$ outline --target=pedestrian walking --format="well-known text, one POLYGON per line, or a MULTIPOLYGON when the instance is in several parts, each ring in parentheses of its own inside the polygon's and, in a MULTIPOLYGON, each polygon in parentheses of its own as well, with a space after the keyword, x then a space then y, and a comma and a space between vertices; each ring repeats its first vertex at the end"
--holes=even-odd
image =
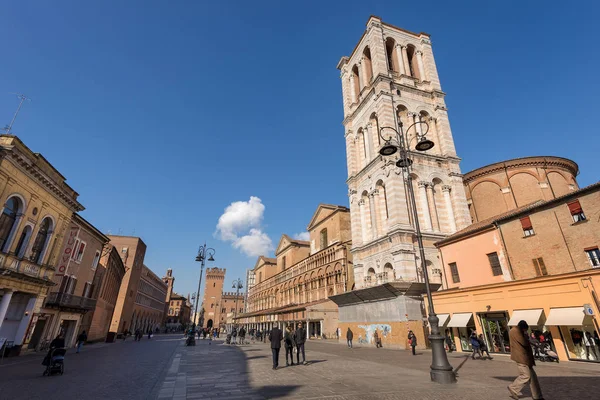
POLYGON ((377 348, 378 348, 382 347, 381 340, 380 338, 377 330, 375 330, 374 335, 374 339, 376 347, 377 348))
POLYGON ((300 351, 302 354, 303 364, 306 365, 307 363, 305 357, 305 350, 306 332, 301 321, 298 325, 294 335, 296 345, 297 355, 297 363, 300 364, 300 351))
POLYGON ((296 346, 293 329, 291 325, 287 325, 284 340, 286 355, 286 366, 294 365, 293 360, 293 350, 296 346), (288 354, 289 356, 289 362, 288 359, 288 354))
POLYGON ((450 329, 446 329, 445 334, 445 341, 448 348, 448 352, 450 353, 454 351, 454 344, 451 337, 449 330, 450 329))
POLYGON ((79 353, 85 341, 87 341, 87 335, 85 330, 83 330, 79 335, 77 338, 77 348, 76 353, 79 353))
POLYGON ((236 339, 238 334, 237 330, 238 329, 234 327, 232 330, 231 335, 231 344, 236 344, 236 339))
POLYGON ((478 354, 479 356, 479 360, 483 358, 480 347, 481 347, 475 331, 473 331, 470 337, 470 342, 472 349, 472 354, 471 358, 474 360, 475 359, 475 355, 478 354))
POLYGON ((153 332, 151 328, 149 328, 147 332, 148 336, 148 339, 151 339, 152 338, 152 334, 153 332))
POLYGON ((530 384, 531 393, 534 400, 544 400, 536 373, 533 367, 535 363, 532 349, 528 338, 527 331, 529 327, 526 321, 521 320, 516 327, 512 328, 509 333, 509 338, 511 354, 511 359, 517 363, 519 375, 512 384, 507 387, 511 398, 515 399, 519 399, 519 394, 522 388, 528 383, 530 384))
POLYGON ((486 343, 484 339, 483 334, 481 334, 478 336, 478 340, 480 347, 481 356, 483 357, 484 351, 487 355, 488 359, 490 359, 491 361, 492 358, 489 353, 486 343))
POLYGON ((347 343, 348 347, 351 348, 352 348, 353 333, 350 328, 351 327, 348 327, 346 335, 347 343))
POLYGON ((245 342, 246 329, 242 326, 240 329, 239 334, 240 340, 240 344, 242 344, 242 346, 245 342))
POLYGON ((413 356, 416 355, 415 349, 417 345, 417 338, 415 334, 414 334, 412 330, 409 330, 408 337, 409 343, 411 347, 413 356))
POLYGON ((276 370, 278 366, 279 354, 281 346, 281 342, 283 339, 283 335, 281 331, 276 324, 271 331, 269 335, 269 339, 271 343, 272 354, 273 360, 273 370, 276 370))

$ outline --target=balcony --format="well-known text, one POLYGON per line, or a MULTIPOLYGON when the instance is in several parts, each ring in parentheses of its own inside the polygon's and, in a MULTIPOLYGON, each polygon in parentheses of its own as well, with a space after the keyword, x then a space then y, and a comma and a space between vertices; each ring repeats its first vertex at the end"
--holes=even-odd
POLYGON ((96 300, 84 297, 69 294, 60 292, 50 292, 46 299, 45 307, 56 307, 74 309, 81 310, 85 311, 94 309, 96 304, 96 300))
POLYGON ((0 269, 5 269, 4 275, 10 275, 18 279, 31 281, 48 286, 54 286, 52 279, 54 275, 54 268, 50 266, 43 266, 23 258, 18 258, 11 254, 0 253, 0 269))

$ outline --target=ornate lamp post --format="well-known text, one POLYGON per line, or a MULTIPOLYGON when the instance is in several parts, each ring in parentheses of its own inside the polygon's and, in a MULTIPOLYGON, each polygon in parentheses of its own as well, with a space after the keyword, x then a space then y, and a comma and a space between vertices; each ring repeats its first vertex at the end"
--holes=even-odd
MULTIPOLYGON (((215 251, 213 248, 207 248, 206 242, 204 245, 199 248, 197 256, 195 260, 196 261, 201 263, 201 270, 198 287, 196 298, 196 301, 194 314, 197 315, 198 308, 198 304, 200 301, 200 292, 204 266, 205 266, 205 260, 208 259, 208 261, 214 261, 214 257, 215 251)), ((193 330, 196 331, 196 321, 194 321, 193 326, 193 330)))
MULTIPOLYGON (((399 151, 401 156, 395 164, 406 174, 408 191, 411 204, 417 239, 420 253, 421 265, 425 282, 428 301, 428 319, 431 329, 429 337, 432 349, 432 363, 430 367, 430 374, 432 381, 440 383, 456 383, 456 377, 452 367, 448 361, 444 345, 444 338, 439 331, 439 319, 435 313, 433 303, 422 238, 419 222, 414 191, 410 172, 413 162, 410 157, 411 151, 406 140, 402 122, 398 121, 398 129, 391 127, 381 127, 378 134, 385 142, 379 153, 383 156, 390 156, 399 151), (386 138, 382 133, 386 129, 396 133, 386 138)), ((418 121, 407 127, 407 132, 421 123, 421 130, 416 130, 417 143, 414 148, 418 151, 426 151, 434 147, 434 142, 425 138, 430 126, 424 121, 418 121)))
POLYGON ((238 308, 239 290, 243 288, 243 282, 242 280, 238 278, 237 280, 233 281, 233 285, 232 288, 237 290, 236 291, 236 298, 234 314, 234 326, 238 326, 236 320, 238 308))

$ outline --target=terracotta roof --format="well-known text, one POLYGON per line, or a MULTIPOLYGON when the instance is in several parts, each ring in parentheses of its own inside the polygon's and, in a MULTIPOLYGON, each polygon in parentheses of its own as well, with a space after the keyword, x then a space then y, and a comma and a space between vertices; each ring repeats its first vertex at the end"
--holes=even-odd
POLYGON ((547 201, 541 200, 526 205, 486 219, 475 223, 451 235, 446 238, 435 243, 437 247, 454 241, 457 239, 468 236, 473 233, 479 232, 491 227, 497 222, 509 220, 521 214, 547 206, 552 206, 562 202, 571 197, 576 197, 581 194, 587 192, 592 191, 596 189, 600 189, 600 182, 597 182, 588 186, 547 201))

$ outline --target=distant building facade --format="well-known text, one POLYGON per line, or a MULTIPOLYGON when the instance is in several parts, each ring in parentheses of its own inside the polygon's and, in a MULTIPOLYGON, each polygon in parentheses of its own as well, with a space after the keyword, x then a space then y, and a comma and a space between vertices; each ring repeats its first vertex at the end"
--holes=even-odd
MULTIPOLYGON (((138 288, 142 273, 146 249, 145 243, 138 237, 108 235, 111 243, 119 252, 125 266, 126 271, 121 284, 110 329, 111 332, 122 333, 126 330, 132 332, 134 321, 133 317, 136 298, 138 292, 138 288)), ((164 309, 164 296, 163 298, 163 311, 164 309)))
POLYGON ((191 304, 190 299, 173 292, 170 298, 168 311, 166 317, 165 317, 167 329, 174 329, 178 330, 183 329, 191 324, 191 304))
POLYGON ((165 312, 164 303, 167 293, 168 287, 166 283, 145 265, 143 265, 139 283, 138 282, 132 317, 132 331, 139 329, 143 332, 154 331, 162 326, 165 312))
POLYGON ((216 268, 206 268, 205 285, 202 303, 203 315, 202 328, 213 328, 220 327, 221 321, 225 316, 221 317, 221 307, 226 269, 216 268))
POLYGON ((103 251, 103 253, 95 273, 93 286, 98 289, 95 308, 87 313, 84 317, 84 324, 89 327, 87 334, 90 342, 107 340, 121 284, 125 274, 126 270, 118 250, 112 244, 107 244, 103 251))

